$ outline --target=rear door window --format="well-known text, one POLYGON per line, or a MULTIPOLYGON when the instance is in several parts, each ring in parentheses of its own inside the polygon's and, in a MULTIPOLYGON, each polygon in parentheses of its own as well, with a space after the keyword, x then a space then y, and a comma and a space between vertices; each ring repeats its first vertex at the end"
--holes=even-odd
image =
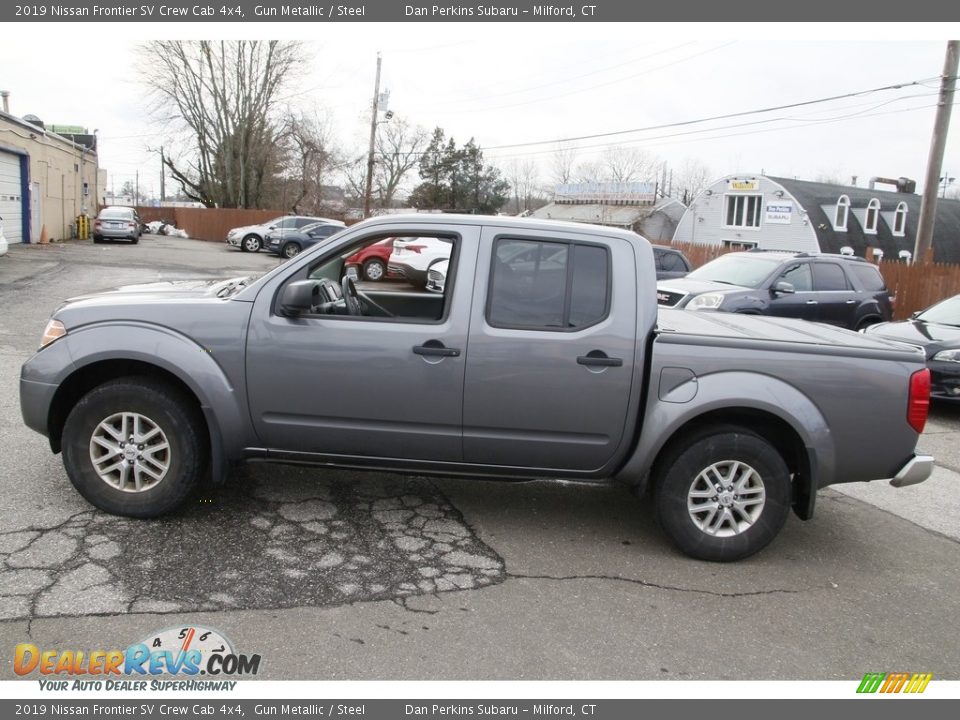
POLYGON ((818 262, 814 264, 814 289, 817 291, 845 291, 850 289, 843 269, 837 263, 830 263, 818 262))
POLYGON ((885 282, 880 272, 875 266, 865 263, 850 263, 848 268, 859 281, 865 291, 875 292, 885 290, 885 282))
POLYGON ((495 242, 486 319, 493 327, 551 330, 563 330, 587 327, 601 321, 608 313, 610 276, 609 252, 605 247, 562 242, 510 239, 500 239, 495 242))

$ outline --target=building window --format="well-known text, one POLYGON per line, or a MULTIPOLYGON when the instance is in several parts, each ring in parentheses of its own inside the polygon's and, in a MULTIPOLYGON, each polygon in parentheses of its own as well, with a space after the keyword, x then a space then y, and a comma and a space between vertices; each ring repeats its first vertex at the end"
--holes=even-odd
POLYGON ((894 216, 893 235, 901 237, 905 235, 905 226, 907 210, 907 206, 905 202, 900 202, 897 207, 894 216))
POLYGON ((726 206, 725 227, 758 228, 760 224, 760 214, 762 202, 762 195, 726 195, 726 206))
POLYGON ((865 234, 876 234, 879 215, 880 205, 879 201, 875 198, 870 200, 867 207, 865 219, 864 230, 865 234))
POLYGON ((850 205, 849 197, 845 195, 841 195, 837 202, 834 223, 835 230, 840 231, 847 231, 847 222, 850 205))

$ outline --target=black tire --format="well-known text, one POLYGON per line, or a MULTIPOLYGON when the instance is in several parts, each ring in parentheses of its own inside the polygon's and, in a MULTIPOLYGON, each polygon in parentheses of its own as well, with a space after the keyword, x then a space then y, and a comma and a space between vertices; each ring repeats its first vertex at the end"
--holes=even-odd
POLYGON ((93 242, 96 244, 100 244, 103 242, 103 238, 97 235, 93 236, 93 242))
POLYGON ((139 237, 135 237, 131 239, 131 244, 138 244, 140 239, 139 237))
MULTIPOLYGON (((745 428, 734 426, 712 426, 701 430, 671 446, 658 461, 654 487, 655 506, 659 523, 670 540, 687 555, 697 559, 720 562, 736 561, 754 554, 768 545, 784 525, 791 503, 791 482, 788 468, 780 454, 769 442, 745 428), (734 493, 726 491, 703 499, 704 508, 716 507, 730 519, 722 519, 713 529, 709 509, 691 511, 687 506, 691 492, 715 492, 705 485, 703 473, 716 465, 721 474, 730 470, 732 461, 748 466, 756 474, 746 475, 742 491, 732 484, 734 493), (755 504, 742 510, 723 505, 750 501, 755 504), (758 509, 755 500, 762 499, 758 509), (714 532, 702 529, 703 524, 714 532)), ((697 497, 689 500, 699 506, 697 497)))
POLYGON ((288 242, 283 247, 281 251, 282 256, 287 259, 291 259, 296 256, 301 252, 301 248, 299 244, 295 242, 288 242))
POLYGON ((876 317, 869 317, 863 319, 859 321, 855 329, 858 333, 859 332, 870 326, 877 324, 882 321, 876 317))
POLYGON ((387 271, 385 263, 380 258, 370 258, 363 265, 363 275, 365 280, 373 282, 379 282, 385 278, 387 271))
MULTIPOLYGON (((182 504, 199 483, 206 468, 207 444, 204 437, 204 426, 199 412, 181 392, 167 384, 147 377, 128 377, 108 382, 95 388, 82 397, 67 417, 62 436, 63 460, 69 479, 81 495, 97 508, 116 515, 143 518, 156 517, 170 512, 182 504), (152 487, 136 491, 125 491, 111 485, 98 474, 91 456, 92 437, 99 426, 113 415, 124 412, 136 413, 146 418, 161 430, 169 447, 166 456, 167 470, 152 487)), ((119 452, 114 456, 125 462, 119 452)))
POLYGON ((258 236, 251 233, 241 239, 240 246, 241 250, 245 252, 258 252, 262 247, 262 239, 258 236))

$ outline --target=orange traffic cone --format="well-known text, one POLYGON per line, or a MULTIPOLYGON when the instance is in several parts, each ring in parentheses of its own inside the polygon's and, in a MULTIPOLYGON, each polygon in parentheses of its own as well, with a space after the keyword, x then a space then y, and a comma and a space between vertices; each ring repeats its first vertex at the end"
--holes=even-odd
POLYGON ((49 238, 45 224, 42 227, 40 236, 39 241, 40 244, 45 244, 49 243, 49 238))

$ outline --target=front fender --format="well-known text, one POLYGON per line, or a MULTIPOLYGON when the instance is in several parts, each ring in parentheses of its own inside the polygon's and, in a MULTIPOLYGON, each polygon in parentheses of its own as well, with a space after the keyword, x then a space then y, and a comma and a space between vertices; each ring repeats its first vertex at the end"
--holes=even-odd
MULTIPOLYGON (((643 484, 659 453, 683 426, 710 412, 746 409, 768 413, 784 421, 798 434, 807 450, 810 466, 812 491, 833 477, 835 466, 835 448, 832 435, 825 419, 811 399, 792 386, 774 376, 737 371, 729 371, 703 375, 687 381, 696 386, 691 392, 681 393, 679 397, 692 397, 686 402, 670 402, 661 400, 655 386, 659 379, 653 380, 642 431, 636 449, 618 474, 619 478, 631 484, 643 484)), ((669 397, 677 397, 677 388, 672 388, 669 397)))
MULTIPOLYGON (((246 399, 243 393, 238 393, 214 352, 182 334, 162 326, 131 321, 92 324, 72 329, 67 336, 56 342, 69 356, 71 361, 52 377, 44 377, 43 382, 61 386, 76 372, 102 361, 137 361, 158 367, 180 380, 197 398, 208 423, 214 460, 222 455, 229 459, 238 459, 247 443, 250 427, 246 420, 246 399)), ((45 349, 34 358, 42 358, 45 349)))

